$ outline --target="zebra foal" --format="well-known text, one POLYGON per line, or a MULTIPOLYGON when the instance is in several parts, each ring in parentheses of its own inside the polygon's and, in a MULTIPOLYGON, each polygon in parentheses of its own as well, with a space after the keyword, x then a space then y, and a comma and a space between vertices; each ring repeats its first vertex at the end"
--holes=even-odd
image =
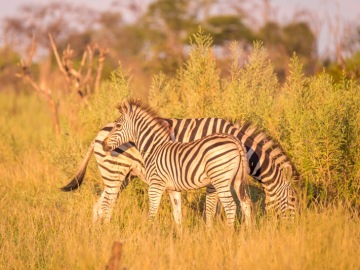
POLYGON ((225 211, 228 225, 233 225, 236 212, 236 206, 232 191, 234 191, 240 202, 245 218, 245 222, 248 226, 250 220, 251 210, 247 207, 245 187, 249 170, 244 149, 234 135, 224 134, 215 134, 206 136, 198 140, 188 143, 172 142, 169 130, 163 123, 152 109, 138 101, 129 101, 123 103, 119 108, 121 115, 116 122, 114 127, 104 141, 103 146, 104 151, 110 152, 124 143, 131 142, 135 144, 144 161, 145 177, 149 185, 149 198, 150 202, 149 219, 153 219, 158 210, 162 195, 165 190, 178 193, 184 190, 190 190, 197 189, 211 185, 215 188, 220 201, 225 211))

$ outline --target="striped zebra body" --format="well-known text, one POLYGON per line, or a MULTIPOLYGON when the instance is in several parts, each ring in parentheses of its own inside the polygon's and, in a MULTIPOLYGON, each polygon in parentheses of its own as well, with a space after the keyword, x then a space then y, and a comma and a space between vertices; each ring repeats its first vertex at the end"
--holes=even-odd
MULTIPOLYGON (((225 133, 232 134, 237 137, 245 147, 247 151, 246 155, 250 170, 250 175, 260 182, 265 192, 266 198, 266 210, 270 211, 274 210, 278 216, 290 211, 292 213, 296 211, 297 207, 297 199, 296 194, 290 183, 290 179, 296 180, 297 176, 292 164, 280 147, 275 144, 263 133, 253 127, 248 123, 240 127, 235 126, 226 120, 217 118, 201 118, 197 119, 165 119, 169 124, 174 135, 174 141, 187 142, 198 139, 210 134, 219 133, 225 133)), ((119 193, 132 178, 127 176, 135 175, 145 180, 144 175, 145 171, 142 157, 136 148, 131 144, 126 144, 117 148, 108 155, 103 151, 102 145, 103 141, 115 125, 115 123, 109 123, 100 130, 94 141, 90 146, 88 153, 93 149, 94 153, 105 187, 104 191, 96 204, 94 208, 94 221, 101 220, 106 221, 110 220, 114 205, 119 193)), ((77 188, 81 185, 90 156, 87 154, 79 169, 70 183, 63 188, 64 191, 69 191, 77 188)), ((206 200, 206 218, 208 222, 215 213, 217 198, 213 187, 208 186, 206 200)), ((175 208, 174 203, 174 198, 170 198, 175 208)), ((179 202, 180 198, 178 195, 176 201, 179 202)), ((177 213, 180 209, 177 205, 177 213)))
POLYGON ((291 180, 298 181, 298 173, 294 166, 279 145, 277 145, 263 133, 249 123, 244 124, 243 126, 239 127, 223 119, 215 118, 202 118, 198 119, 167 119, 175 136, 174 141, 180 140, 184 142, 198 139, 205 135, 218 132, 230 134, 236 137, 243 144, 246 149, 246 154, 251 176, 260 182, 265 192, 266 198, 265 204, 267 212, 274 212, 279 216, 294 216, 298 208, 298 197, 295 190, 291 184, 291 180))
MULTIPOLYGON (((156 214, 159 206, 162 194, 166 190, 177 192, 202 188, 211 184, 215 187, 217 195, 225 210, 229 225, 233 225, 236 209, 234 198, 231 191, 234 190, 242 206, 245 199, 245 192, 246 178, 248 172, 245 151, 237 139, 233 135, 225 134, 212 134, 195 141, 187 143, 173 142, 170 138, 169 129, 162 124, 151 109, 137 101, 126 102, 121 106, 122 114, 116 123, 113 129, 103 143, 104 150, 110 151, 127 142, 134 142, 143 157, 145 168, 145 174, 149 187, 149 196, 150 202, 149 219, 153 218, 156 214)), ((244 207, 246 221, 250 216, 250 209, 244 207)))
MULTIPOLYGON (((121 191, 125 188, 133 178, 131 176, 136 176, 148 184, 145 177, 145 170, 142 157, 137 149, 131 143, 127 143, 118 147, 108 155, 103 149, 102 143, 114 126, 114 121, 101 128, 95 139, 91 144, 87 153, 78 170, 70 183, 62 188, 63 191, 70 191, 78 188, 82 183, 91 154, 94 153, 105 187, 104 191, 93 208, 93 223, 100 221, 106 223, 110 221, 115 203, 121 191)), ((217 198, 215 188, 210 185, 206 188, 206 223, 210 225, 216 212, 217 198)), ((181 224, 181 194, 178 192, 172 192, 168 191, 172 205, 174 218, 177 224, 181 224)), ((242 205, 247 209, 251 209, 251 202, 247 195, 247 201, 242 205)), ((245 221, 249 224, 250 220, 245 221)))

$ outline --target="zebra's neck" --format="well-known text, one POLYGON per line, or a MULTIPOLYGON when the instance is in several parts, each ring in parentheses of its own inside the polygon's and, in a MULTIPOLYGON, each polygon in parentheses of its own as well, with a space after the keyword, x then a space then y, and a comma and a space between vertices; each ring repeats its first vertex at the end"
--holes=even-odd
POLYGON ((135 121, 134 122, 134 136, 135 140, 134 141, 137 147, 145 162, 156 150, 160 146, 166 142, 170 141, 170 133, 168 129, 161 124, 158 120, 151 117, 147 117, 141 116, 143 117, 134 117, 135 121))

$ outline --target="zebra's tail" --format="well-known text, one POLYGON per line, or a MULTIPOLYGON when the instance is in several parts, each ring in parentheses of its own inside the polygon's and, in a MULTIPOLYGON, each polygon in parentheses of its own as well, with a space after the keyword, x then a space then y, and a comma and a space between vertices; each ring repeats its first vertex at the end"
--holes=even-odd
POLYGON ((80 165, 76 173, 70 182, 65 186, 61 188, 60 189, 65 192, 67 192, 78 189, 82 183, 83 182, 87 167, 89 161, 92 154, 94 150, 94 141, 92 141, 85 156, 80 165))
MULTIPOLYGON (((248 161, 246 157, 246 150, 245 148, 239 140, 235 137, 234 136, 233 140, 236 145, 238 149, 240 159, 239 161, 239 165, 237 168, 236 174, 234 176, 235 185, 238 190, 238 196, 240 196, 238 199, 242 202, 248 195, 246 188, 248 188, 248 176, 250 172, 248 161)), ((242 204, 244 203, 241 203, 241 207, 243 207, 242 204)))
POLYGON ((248 174, 249 176, 250 170, 249 165, 246 156, 246 148, 241 144, 237 138, 233 136, 234 137, 234 141, 237 146, 239 153, 240 159, 240 163, 237 172, 237 178, 246 181, 248 174))
POLYGON ((246 157, 246 150, 244 146, 236 139, 236 144, 238 149, 240 158, 239 163, 235 177, 237 192, 238 199, 240 200, 240 205, 242 212, 242 218, 245 219, 245 223, 246 227, 250 227, 252 223, 252 204, 250 196, 248 178, 250 171, 248 161, 246 157))

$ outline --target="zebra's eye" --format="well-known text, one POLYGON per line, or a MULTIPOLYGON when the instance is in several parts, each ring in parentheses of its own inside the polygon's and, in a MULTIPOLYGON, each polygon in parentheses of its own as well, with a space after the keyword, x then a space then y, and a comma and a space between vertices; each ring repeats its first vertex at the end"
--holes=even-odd
POLYGON ((295 202, 295 198, 290 198, 291 203, 292 202, 295 202))

